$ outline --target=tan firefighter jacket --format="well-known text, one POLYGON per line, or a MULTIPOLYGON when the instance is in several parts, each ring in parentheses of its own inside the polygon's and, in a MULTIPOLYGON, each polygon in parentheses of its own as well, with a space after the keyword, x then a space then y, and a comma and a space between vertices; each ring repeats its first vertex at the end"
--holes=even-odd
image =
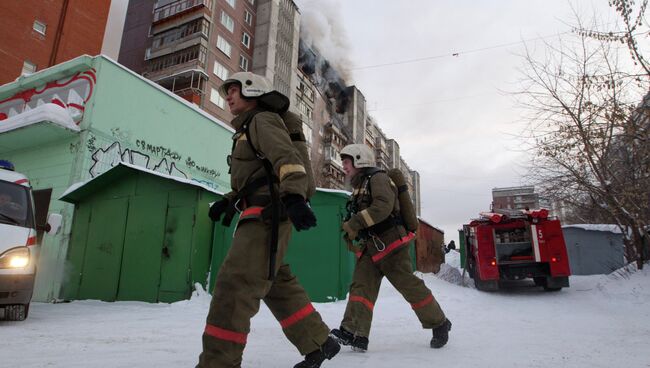
MULTIPOLYGON (((233 127, 238 131, 242 125, 250 116, 254 115, 249 125, 249 131, 253 146, 272 163, 274 173, 279 180, 279 190, 280 198, 289 193, 298 194, 305 198, 307 194, 307 180, 306 171, 299 156, 290 139, 286 126, 278 114, 266 111, 252 110, 237 116, 232 122, 233 127)), ((247 136, 242 133, 236 133, 232 138, 237 141, 231 155, 231 185, 233 192, 226 194, 231 199, 251 181, 266 175, 262 160, 258 159, 247 142, 247 136)), ((263 185, 252 194, 256 196, 269 195, 268 185, 263 185)))
POLYGON ((353 192, 350 200, 355 211, 351 216, 348 222, 351 228, 360 232, 360 243, 369 253, 373 258, 376 263, 397 249, 405 245, 414 237, 413 233, 408 233, 399 221, 399 205, 397 188, 386 173, 382 171, 373 175, 368 179, 368 169, 363 169, 352 178, 353 192), (367 236, 363 235, 365 229, 367 236))

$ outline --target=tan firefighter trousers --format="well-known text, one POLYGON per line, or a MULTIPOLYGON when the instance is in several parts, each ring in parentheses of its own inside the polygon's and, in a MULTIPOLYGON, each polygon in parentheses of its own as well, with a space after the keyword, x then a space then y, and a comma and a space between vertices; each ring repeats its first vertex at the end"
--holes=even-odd
POLYGON ((217 278, 203 337, 203 351, 199 358, 198 368, 223 368, 240 367, 247 336, 250 330, 250 320, 258 311, 262 299, 279 322, 286 336, 302 355, 315 351, 327 340, 329 329, 315 310, 303 288, 289 269, 289 265, 282 262, 291 233, 291 225, 289 221, 280 222, 276 274, 274 281, 268 281, 270 225, 253 216, 244 216, 246 212, 257 208, 252 207, 242 213, 241 218, 249 217, 240 221, 230 249, 219 271, 217 278))
POLYGON ((378 295, 382 279, 384 275, 389 281, 402 295, 411 306, 424 329, 430 329, 441 325, 445 320, 445 315, 429 289, 425 285, 423 281, 413 274, 412 266, 407 246, 404 246, 375 263, 367 251, 364 251, 356 263, 348 301, 341 327, 358 336, 369 337, 373 314, 374 305, 378 295))

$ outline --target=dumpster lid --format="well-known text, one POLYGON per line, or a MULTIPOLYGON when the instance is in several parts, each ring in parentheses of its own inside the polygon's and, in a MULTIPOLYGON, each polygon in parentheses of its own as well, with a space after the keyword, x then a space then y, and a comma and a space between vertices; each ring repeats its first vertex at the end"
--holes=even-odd
POLYGON ((89 194, 104 186, 113 182, 130 173, 137 171, 142 172, 181 183, 190 185, 201 188, 207 191, 223 196, 224 192, 220 191, 205 184, 189 179, 170 175, 152 170, 136 165, 123 162, 119 162, 118 164, 101 174, 89 180, 72 184, 58 199, 70 203, 76 203, 89 194))

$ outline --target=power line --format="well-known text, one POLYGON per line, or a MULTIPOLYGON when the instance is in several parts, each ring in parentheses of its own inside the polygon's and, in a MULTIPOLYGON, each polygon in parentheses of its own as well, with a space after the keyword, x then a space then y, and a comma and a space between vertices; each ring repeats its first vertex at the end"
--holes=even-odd
POLYGON ((449 57, 459 57, 460 55, 480 52, 522 44, 526 42, 539 40, 547 38, 554 37, 572 32, 570 31, 564 31, 566 32, 557 33, 552 35, 542 36, 525 40, 496 45, 480 48, 443 54, 432 56, 405 60, 379 64, 358 67, 350 68, 352 70, 359 70, 377 68, 388 66, 406 64, 449 57))
POLYGON ((483 94, 479 94, 463 96, 456 97, 445 99, 433 100, 426 102, 397 107, 377 108, 366 110, 369 112, 383 111, 390 110, 395 110, 408 109, 421 106, 432 105, 430 104, 449 102, 480 97, 485 96, 490 94, 484 92, 483 94))

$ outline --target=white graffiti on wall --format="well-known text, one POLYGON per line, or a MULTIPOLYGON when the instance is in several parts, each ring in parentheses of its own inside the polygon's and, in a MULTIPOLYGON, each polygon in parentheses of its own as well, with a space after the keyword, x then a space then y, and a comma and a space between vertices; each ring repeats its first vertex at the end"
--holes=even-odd
POLYGON ((96 73, 94 68, 86 71, 78 73, 72 76, 49 82, 44 85, 20 92, 6 99, 0 101, 0 124, 4 120, 30 110, 47 103, 54 103, 64 108, 70 115, 73 121, 78 125, 82 120, 86 104, 92 96, 93 90, 96 83, 96 73))
POLYGON ((163 158, 158 161, 152 160, 150 156, 139 151, 133 150, 128 148, 122 149, 119 142, 114 142, 104 149, 100 148, 95 150, 92 155, 93 164, 89 171, 91 177, 95 177, 122 162, 130 163, 142 167, 165 174, 185 178, 189 178, 186 174, 177 168, 174 162, 169 163, 167 158, 163 158))

